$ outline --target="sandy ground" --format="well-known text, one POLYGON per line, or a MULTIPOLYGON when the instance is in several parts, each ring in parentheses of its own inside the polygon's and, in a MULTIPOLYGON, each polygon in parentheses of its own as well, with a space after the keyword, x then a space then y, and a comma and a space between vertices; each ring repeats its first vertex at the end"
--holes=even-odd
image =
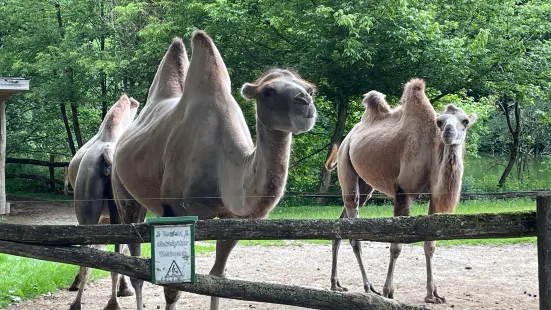
MULTIPOLYGON (((512 309, 525 310, 538 308, 537 252, 535 245, 524 244, 497 246, 468 246, 438 247, 434 259, 434 270, 440 294, 447 298, 447 304, 429 305, 422 303, 425 295, 425 262, 422 246, 405 246, 396 267, 395 281, 395 299, 414 305, 424 305, 431 309, 512 309)), ((237 246, 228 263, 227 274, 228 278, 307 286, 328 290, 330 282, 331 248, 327 245, 306 244, 302 246, 271 247, 249 246, 237 246)), ((29 203, 12 205, 12 213, 7 219, 7 223, 48 224, 75 223, 72 206, 65 203, 29 203)), ((377 289, 381 290, 385 280, 389 254, 387 244, 363 242, 364 261, 368 269, 368 274, 377 289)), ((347 244, 343 244, 339 261, 341 283, 352 291, 362 292, 361 278, 352 250, 347 244)), ((7 309, 68 309, 76 293, 64 290, 12 306, 7 309)), ((103 309, 110 295, 110 279, 103 279, 88 286, 83 298, 83 309, 103 309)), ((223 299, 221 309, 299 309, 303 308, 223 299)), ((144 302, 147 309, 164 309, 163 288, 146 283, 144 287, 144 302)), ((209 297, 183 293, 178 305, 180 310, 209 309, 209 297)), ((197 273, 208 273, 214 261, 214 254, 197 257, 197 273)), ((119 298, 123 309, 135 309, 135 297, 119 298)))

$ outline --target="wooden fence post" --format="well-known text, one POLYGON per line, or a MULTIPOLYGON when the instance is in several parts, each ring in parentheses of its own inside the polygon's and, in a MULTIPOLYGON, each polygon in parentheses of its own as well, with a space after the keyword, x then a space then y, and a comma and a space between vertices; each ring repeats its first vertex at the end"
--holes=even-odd
POLYGON ((69 177, 68 166, 65 166, 64 169, 64 195, 69 195, 69 186, 70 182, 69 177))
MULTIPOLYGON (((54 167, 50 165, 49 167, 50 181, 50 188, 51 192, 55 192, 55 184, 53 181, 55 178, 55 172, 54 167)), ((50 155, 50 162, 53 163, 55 162, 55 156, 51 154, 50 155)))
POLYGON ((540 306, 540 310, 546 310, 551 309, 551 229, 551 196, 537 196, 537 237, 538 259, 539 296, 540 306))

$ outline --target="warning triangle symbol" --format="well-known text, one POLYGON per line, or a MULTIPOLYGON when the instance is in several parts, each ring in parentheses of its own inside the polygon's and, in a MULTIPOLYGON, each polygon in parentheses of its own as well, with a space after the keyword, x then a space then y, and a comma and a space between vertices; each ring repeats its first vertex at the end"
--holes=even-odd
POLYGON ((184 276, 181 271, 175 260, 173 260, 170 266, 166 275, 165 274, 165 279, 175 281, 173 280, 178 280, 184 277, 184 276))

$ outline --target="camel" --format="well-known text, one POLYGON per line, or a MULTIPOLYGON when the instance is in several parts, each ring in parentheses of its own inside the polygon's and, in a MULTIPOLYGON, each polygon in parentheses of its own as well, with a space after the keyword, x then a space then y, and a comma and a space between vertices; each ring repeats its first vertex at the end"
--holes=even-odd
MULTIPOLYGON (((113 199, 111 184, 111 170, 115 145, 121 134, 133 120, 137 112, 139 102, 123 94, 118 101, 109 110, 100 126, 98 133, 79 149, 71 161, 68 168, 70 184, 74 189, 74 201, 76 216, 80 225, 105 223, 106 219, 112 223, 118 223, 118 211, 113 199)), ((83 292, 90 273, 90 268, 80 267, 79 272, 69 290, 78 290, 77 297, 69 309, 74 310, 81 309, 81 301, 83 292)), ((118 291, 119 296, 130 296, 134 294, 126 283, 125 278, 121 274, 121 284, 118 291)), ((112 294, 117 295, 117 282, 113 282, 112 294)), ((120 252, 120 246, 116 245, 116 251, 120 252)))
MULTIPOLYGON (((446 106, 443 114, 437 115, 425 94, 425 82, 420 79, 412 79, 405 86, 400 105, 394 109, 390 108, 383 94, 376 91, 366 93, 362 103, 367 107, 361 119, 348 134, 339 147, 335 146, 325 165, 328 170, 334 169, 338 163, 338 177, 342 190, 344 208, 340 218, 359 218, 359 210, 371 196, 374 189, 382 192, 394 199, 394 216, 409 216, 412 201, 417 198, 419 193, 429 191, 431 195, 428 214, 454 212, 459 200, 462 181, 464 144, 467 130, 476 120, 476 114, 467 115, 462 109, 451 104, 446 106)), ((432 260, 435 250, 435 241, 425 241, 424 246, 427 270, 427 292, 425 303, 442 303, 446 300, 439 295, 432 274, 432 260)), ((393 276, 395 265, 402 248, 402 244, 392 243, 390 249, 390 261, 386 281, 383 288, 383 296, 390 298, 394 296, 393 276)), ((339 291, 348 290, 340 285, 337 268, 337 260, 341 239, 332 242, 332 260, 331 289, 339 291)), ((377 293, 370 282, 363 266, 361 246, 359 240, 349 240, 359 265, 363 280, 365 291, 377 293)))
MULTIPOLYGON (((312 98, 315 87, 297 74, 285 69, 273 69, 260 76, 256 81, 242 85, 241 94, 245 99, 256 100, 256 148, 242 112, 232 95, 230 78, 223 60, 213 41, 205 32, 197 30, 192 34, 192 57, 189 63, 183 41, 178 38, 174 39, 160 64, 149 91, 148 101, 137 120, 127 129, 118 142, 115 154, 112 180, 116 202, 123 223, 143 222, 146 210, 164 217, 194 215, 200 219, 225 218, 259 219, 265 218, 282 197, 287 178, 292 136, 313 129, 317 114, 312 98)), ((216 258, 210 274, 223 277, 228 258, 237 241, 231 240, 218 240, 216 244, 216 258)), ((166 309, 175 310, 181 292, 165 288, 166 309)), ((144 281, 130 279, 136 294, 137 309, 142 309, 143 303, 141 289, 144 281)), ((139 244, 129 244, 131 255, 141 255, 139 244)), ((219 309, 219 299, 212 296, 210 309, 219 309)))

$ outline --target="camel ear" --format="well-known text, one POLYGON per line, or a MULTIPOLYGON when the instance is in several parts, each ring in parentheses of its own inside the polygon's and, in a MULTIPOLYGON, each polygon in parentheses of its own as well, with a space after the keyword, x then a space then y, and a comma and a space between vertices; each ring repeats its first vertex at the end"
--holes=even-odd
POLYGON ((256 97, 257 89, 258 85, 253 84, 249 83, 245 83, 242 87, 241 90, 241 94, 243 98, 248 99, 248 100, 253 99, 256 97))
POLYGON ((471 113, 473 114, 469 115, 469 121, 470 119, 469 126, 469 127, 473 125, 476 121, 477 119, 477 115, 475 113, 471 113))
POLYGON ((135 99, 131 97, 129 98, 131 105, 131 107, 139 107, 140 103, 135 99))

